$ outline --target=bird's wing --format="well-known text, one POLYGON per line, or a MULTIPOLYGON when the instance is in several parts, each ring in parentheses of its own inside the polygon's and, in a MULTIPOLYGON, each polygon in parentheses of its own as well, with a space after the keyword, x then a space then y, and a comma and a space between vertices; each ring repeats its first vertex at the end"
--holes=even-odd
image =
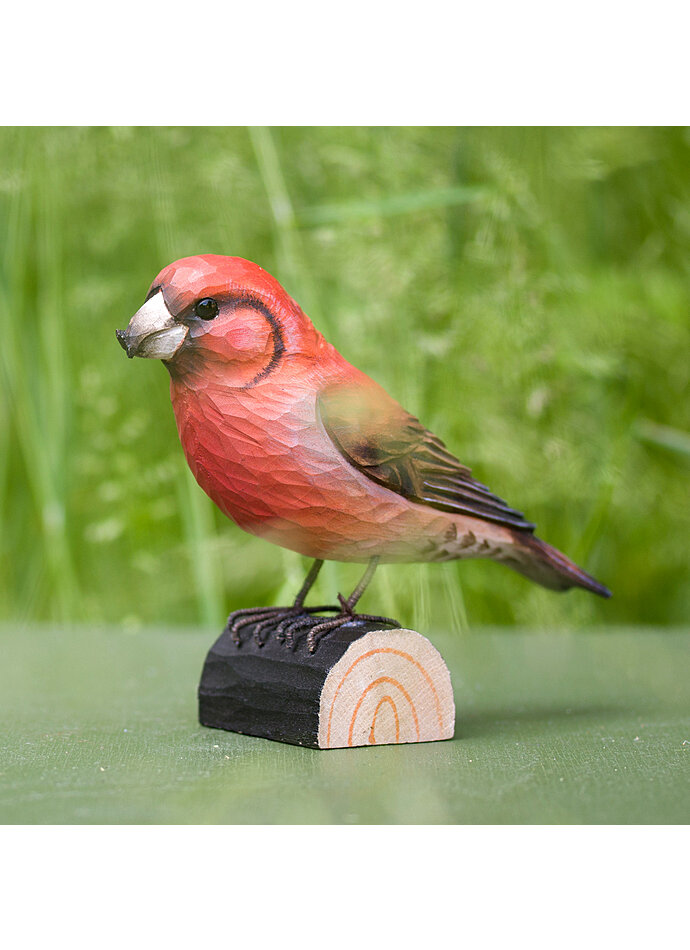
POLYGON ((448 452, 443 442, 406 411, 379 386, 366 377, 356 385, 335 384, 326 388, 318 397, 318 412, 327 433, 346 460, 373 481, 415 502, 453 513, 463 514, 530 532, 534 530, 534 525, 473 477, 470 469, 448 452))

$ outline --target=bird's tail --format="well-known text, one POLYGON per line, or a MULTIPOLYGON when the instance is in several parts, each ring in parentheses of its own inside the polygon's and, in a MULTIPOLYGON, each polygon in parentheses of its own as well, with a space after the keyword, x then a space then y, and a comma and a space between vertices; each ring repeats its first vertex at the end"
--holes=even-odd
POLYGON ((514 532, 514 543, 510 558, 504 562, 523 575, 552 590, 563 591, 573 587, 579 587, 590 591, 604 598, 609 598, 612 594, 607 588, 571 561, 562 553, 533 535, 525 532, 514 532))

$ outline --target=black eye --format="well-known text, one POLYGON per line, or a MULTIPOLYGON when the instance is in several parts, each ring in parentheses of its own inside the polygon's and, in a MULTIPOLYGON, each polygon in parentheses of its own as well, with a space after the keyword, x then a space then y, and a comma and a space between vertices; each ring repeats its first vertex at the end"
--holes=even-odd
POLYGON ((213 320, 218 314, 219 310, 217 302, 211 298, 203 298, 197 302, 194 308, 194 313, 200 318, 204 320, 213 320))

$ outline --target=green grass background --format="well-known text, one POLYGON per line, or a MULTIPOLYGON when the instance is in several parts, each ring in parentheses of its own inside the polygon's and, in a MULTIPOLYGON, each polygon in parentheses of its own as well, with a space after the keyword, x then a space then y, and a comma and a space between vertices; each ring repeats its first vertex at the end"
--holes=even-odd
MULTIPOLYGON (((0 620, 118 623, 131 630, 148 623, 220 625, 230 608, 289 600, 307 565, 301 558, 243 533, 218 513, 187 472, 169 403, 167 371, 156 361, 127 361, 114 336, 141 304, 150 281, 163 266, 180 256, 208 252, 248 257, 273 273, 345 356, 379 381, 499 494, 538 523, 539 533, 610 585, 615 597, 607 603, 578 591, 557 596, 487 562, 382 567, 363 604, 423 629, 491 623, 563 628, 614 623, 679 624, 690 617, 688 469, 690 464, 690 133, 685 129, 228 128, 6 129, 0 130, 0 620)), ((353 584, 360 567, 330 564, 319 579, 319 600, 353 584)))

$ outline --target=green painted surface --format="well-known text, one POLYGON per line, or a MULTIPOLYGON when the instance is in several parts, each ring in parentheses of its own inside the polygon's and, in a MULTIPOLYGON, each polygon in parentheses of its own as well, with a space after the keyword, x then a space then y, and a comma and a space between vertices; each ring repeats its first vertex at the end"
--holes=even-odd
POLYGON ((206 729, 196 725, 196 684, 212 634, 186 631, 105 632, 86 629, 5 629, 1 631, 0 706, 3 724, 0 755, 0 821, 7 823, 439 823, 570 823, 685 823, 690 819, 688 666, 690 633, 626 629, 574 634, 484 630, 462 637, 434 636, 452 671, 458 717, 455 740, 446 743, 319 752, 206 729))

